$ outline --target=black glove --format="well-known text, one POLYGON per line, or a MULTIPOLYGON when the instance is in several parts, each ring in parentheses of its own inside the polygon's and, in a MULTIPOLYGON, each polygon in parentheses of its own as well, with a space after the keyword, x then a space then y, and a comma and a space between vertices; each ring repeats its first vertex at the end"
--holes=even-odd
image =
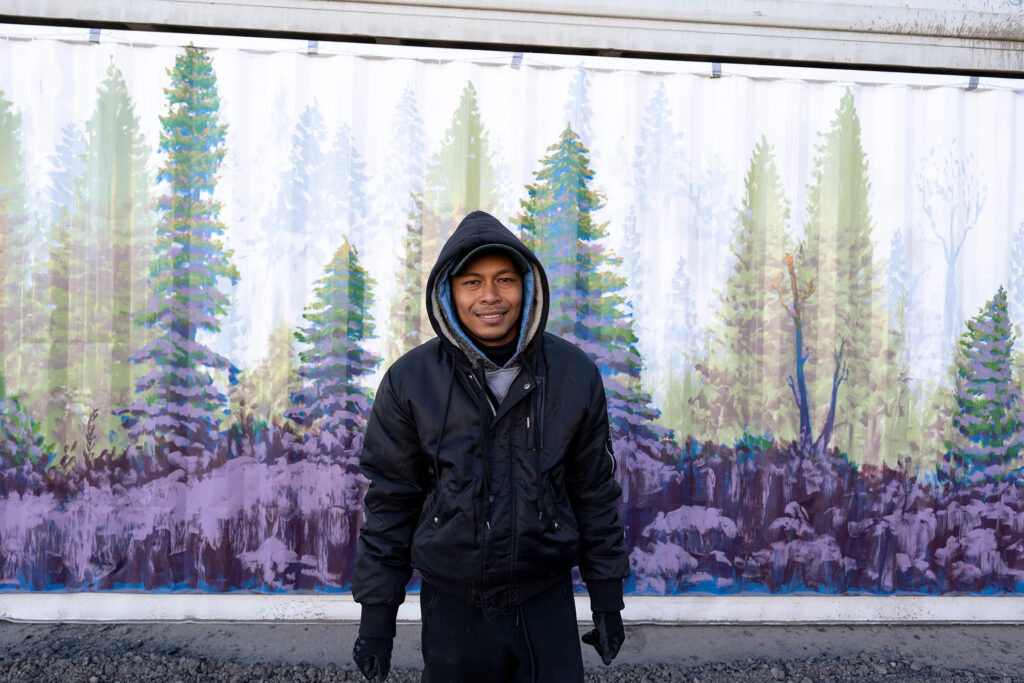
POLYGON ((581 640, 586 644, 592 645, 600 656, 605 665, 609 665, 618 653, 625 638, 625 634, 620 611, 599 612, 593 612, 594 629, 583 635, 581 640))
POLYGON ((353 659, 361 672, 368 681, 378 681, 382 682, 387 679, 390 669, 393 646, 393 638, 360 637, 356 639, 353 649, 353 659))

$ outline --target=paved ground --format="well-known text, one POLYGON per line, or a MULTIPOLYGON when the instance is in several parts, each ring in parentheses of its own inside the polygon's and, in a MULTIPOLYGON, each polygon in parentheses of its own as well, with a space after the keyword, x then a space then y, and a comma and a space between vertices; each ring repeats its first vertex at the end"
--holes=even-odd
MULTIPOLYGON (((603 667, 589 648, 584 648, 589 682, 653 683, 658 680, 715 683, 719 681, 791 681, 801 683, 824 681, 1024 681, 1024 627, 1016 626, 684 626, 627 626, 627 644, 613 667, 603 667)), ((0 680, 80 680, 86 682, 148 680, 304 680, 357 681, 349 659, 355 624, 218 624, 214 623, 108 624, 33 624, 0 622, 0 680)), ((418 626, 402 624, 396 644, 394 682, 419 680, 418 626)))

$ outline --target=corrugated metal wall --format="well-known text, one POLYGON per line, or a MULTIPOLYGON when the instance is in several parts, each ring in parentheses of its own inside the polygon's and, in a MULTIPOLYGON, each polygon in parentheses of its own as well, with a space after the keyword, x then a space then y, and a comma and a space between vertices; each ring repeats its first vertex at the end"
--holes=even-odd
POLYGON ((744 60, 1010 73, 1024 70, 1024 9, 1021 0, 917 0, 913 2, 857 0, 733 0, 695 2, 590 0, 465 2, 423 2, 312 0, 132 0, 3 0, 0 4, 0 19, 98 23, 135 29, 167 29, 176 27, 212 31, 286 32, 334 38, 359 38, 390 42, 434 43, 512 46, 535 50, 652 54, 744 60))

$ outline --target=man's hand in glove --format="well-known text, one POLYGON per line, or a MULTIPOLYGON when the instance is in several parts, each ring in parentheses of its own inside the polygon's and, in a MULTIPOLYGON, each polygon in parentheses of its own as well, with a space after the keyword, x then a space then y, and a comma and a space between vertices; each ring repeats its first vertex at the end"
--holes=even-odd
POLYGON ((625 634, 620 611, 606 612, 593 612, 594 629, 582 636, 582 641, 587 644, 592 645, 601 657, 605 665, 609 665, 616 656, 625 638, 625 634))
POLYGON ((353 649, 353 659, 361 672, 368 681, 384 682, 389 674, 393 647, 393 638, 359 637, 355 642, 353 649))

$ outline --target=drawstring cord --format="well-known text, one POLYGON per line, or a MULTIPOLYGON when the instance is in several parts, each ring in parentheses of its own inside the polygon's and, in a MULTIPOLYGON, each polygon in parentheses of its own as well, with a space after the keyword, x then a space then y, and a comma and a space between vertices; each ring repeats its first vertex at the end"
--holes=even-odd
POLYGON ((456 371, 454 360, 452 360, 451 373, 443 415, 434 453, 434 472, 435 482, 434 495, 436 503, 439 496, 440 482, 440 458, 441 444, 450 407, 456 371))
POLYGON ((479 403, 480 420, 484 430, 483 439, 483 488, 484 518, 487 529, 490 530, 491 510, 490 479, 490 456, 489 452, 490 438, 490 428, 488 411, 490 407, 489 400, 486 394, 486 378, 483 371, 483 366, 479 365, 479 380, 482 391, 481 401, 479 403))

